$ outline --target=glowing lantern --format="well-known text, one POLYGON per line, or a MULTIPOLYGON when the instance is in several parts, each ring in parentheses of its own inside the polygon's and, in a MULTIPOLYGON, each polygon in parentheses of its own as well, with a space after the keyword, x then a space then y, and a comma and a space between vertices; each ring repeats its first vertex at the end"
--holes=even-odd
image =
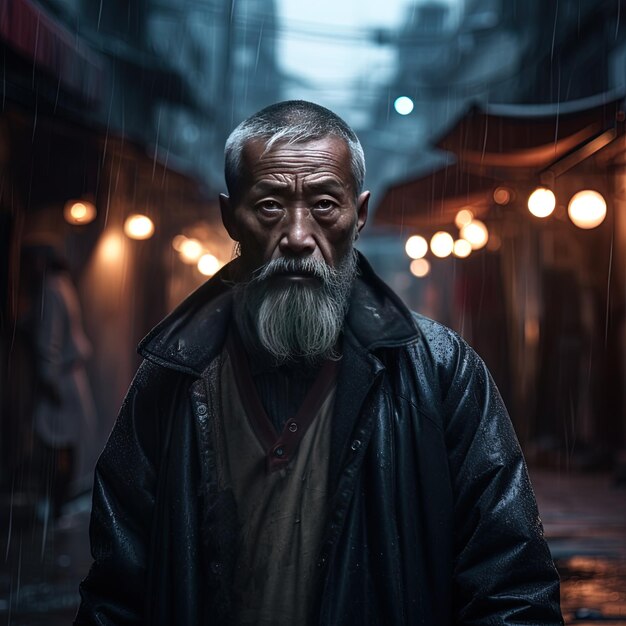
POLYGON ((488 240, 488 232, 487 228, 483 222, 479 220, 474 220, 462 228, 460 232, 462 238, 466 240, 470 243, 472 249, 475 250, 479 249, 485 246, 488 240))
POLYGON ((151 219, 145 215, 135 214, 127 218, 124 224, 124 233, 130 238, 137 240, 145 240, 151 238, 154 232, 154 225, 151 219))
POLYGON ((465 239, 459 239, 454 242, 454 246, 453 251, 454 255, 460 258, 465 258, 469 256, 472 250, 470 242, 465 239))
POLYGON ((531 193, 528 199, 528 208, 532 215, 540 218, 544 218, 550 215, 554 211, 556 204, 555 194, 549 189, 543 187, 539 187, 531 193))
POLYGON ((189 238, 180 243, 179 253, 183 262, 192 265, 197 263, 204 251, 201 242, 196 239, 189 238))
POLYGON ((426 276, 429 272, 430 268, 430 264, 427 259, 417 259, 412 261, 410 265, 410 270, 413 275, 419 278, 426 276))
POLYGON ((413 259, 419 259, 425 256, 428 250, 428 244, 425 238, 418 235, 415 235, 408 238, 405 246, 405 250, 408 256, 413 259))
POLYGON ((455 224, 460 230, 464 226, 468 224, 473 220, 474 216, 470 210, 466 209, 461 209, 457 214, 455 218, 455 224))
POLYGON ((96 216, 96 208, 92 203, 85 201, 72 201, 65 204, 64 211, 64 217, 67 222, 71 224, 82 225, 92 222, 96 216))
POLYGON ((443 258, 448 256, 452 253, 454 245, 454 241, 451 235, 444 231, 436 232, 431 239, 430 246, 432 253, 439 258, 443 258))
POLYGON ((582 229, 591 229, 596 227, 602 223, 606 217, 607 209, 606 203, 602 195, 596 191, 590 190, 584 190, 575 194, 570 201, 568 208, 568 214, 572 222, 578 227, 582 229))
POLYGON ((219 270, 220 266, 219 260, 215 256, 211 254, 203 254, 199 259, 197 265, 198 269, 200 273, 206 276, 212 276, 219 270))

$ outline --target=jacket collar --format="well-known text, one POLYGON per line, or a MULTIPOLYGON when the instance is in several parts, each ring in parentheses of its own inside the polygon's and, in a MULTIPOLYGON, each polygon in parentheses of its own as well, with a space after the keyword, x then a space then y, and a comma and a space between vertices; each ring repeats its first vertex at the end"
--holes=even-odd
MULTIPOLYGON (((223 347, 232 313, 232 282, 230 278, 234 260, 193 293, 151 331, 139 344, 138 351, 143 357, 160 365, 199 377, 223 347)), ((352 291, 350 307, 347 318, 347 325, 356 340, 364 350, 370 352, 382 347, 397 347, 415 342, 418 338, 419 332, 410 312, 395 293, 377 276, 365 258, 358 252, 359 274, 352 291)))

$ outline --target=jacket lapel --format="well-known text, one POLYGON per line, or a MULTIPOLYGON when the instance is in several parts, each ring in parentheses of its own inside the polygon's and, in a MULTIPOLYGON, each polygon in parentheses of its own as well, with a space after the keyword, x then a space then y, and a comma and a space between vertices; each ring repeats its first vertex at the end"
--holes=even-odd
POLYGON ((357 448, 365 442, 352 441, 351 437, 355 430, 363 404, 377 376, 384 368, 377 358, 360 344, 350 329, 347 327, 343 340, 343 353, 337 381, 337 391, 331 433, 330 484, 336 486, 338 478, 347 456, 353 448, 357 448))

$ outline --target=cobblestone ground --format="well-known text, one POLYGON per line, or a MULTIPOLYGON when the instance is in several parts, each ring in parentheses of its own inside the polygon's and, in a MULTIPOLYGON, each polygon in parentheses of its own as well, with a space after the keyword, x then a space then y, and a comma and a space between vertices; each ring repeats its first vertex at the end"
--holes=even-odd
MULTIPOLYGON (((626 626, 626 489, 616 487, 607 475, 558 474, 553 472, 531 471, 547 538, 562 578, 562 606, 567 625, 599 626, 608 624, 626 626)), ((89 496, 78 500, 54 529, 38 520, 31 504, 7 496, 0 506, 0 626, 63 626, 71 624, 78 601, 77 586, 90 565, 87 531, 89 496)))

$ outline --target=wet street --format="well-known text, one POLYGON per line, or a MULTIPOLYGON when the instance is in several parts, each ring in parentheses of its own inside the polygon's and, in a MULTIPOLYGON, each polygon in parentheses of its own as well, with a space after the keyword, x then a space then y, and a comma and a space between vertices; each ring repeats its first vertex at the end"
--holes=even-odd
POLYGON ((543 472, 531 472, 539 504, 542 519, 551 550, 562 578, 561 596, 563 613, 567 624, 613 624, 626 625, 626 487, 617 487, 611 477, 603 474, 586 474, 543 472))
MULTIPOLYGON (((609 624, 626 626, 626 488, 615 486, 610 476, 602 474, 568 474, 534 470, 531 474, 536 490, 543 522, 552 552, 562 577, 562 604, 566 623, 589 626, 609 624)), ((4 497, 0 520, 3 558, 0 573, 0 624, 9 626, 58 626, 70 624, 76 611, 78 582, 84 575, 90 563, 87 532, 89 497, 85 496, 72 503, 54 530, 41 522, 30 504, 8 494, 4 497)))

